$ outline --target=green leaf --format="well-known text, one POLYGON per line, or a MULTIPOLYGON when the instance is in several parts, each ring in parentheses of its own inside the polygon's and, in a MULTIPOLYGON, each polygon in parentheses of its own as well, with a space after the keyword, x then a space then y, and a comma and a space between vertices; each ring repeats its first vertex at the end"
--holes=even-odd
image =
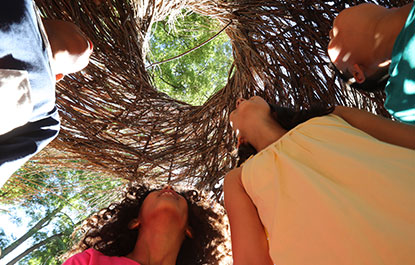
MULTIPOLYGON (((183 56, 168 62, 157 65, 148 70, 153 78, 154 86, 161 91, 176 99, 186 102, 193 105, 201 105, 213 94, 225 86, 227 82, 228 72, 232 63, 232 50, 230 42, 226 34, 222 31, 216 38, 199 48, 183 56)), ((148 56, 148 65, 168 59, 181 54, 197 46, 210 38, 220 31, 222 27, 218 22, 210 18, 193 13, 187 15, 179 18, 174 25, 175 30, 164 21, 153 24, 152 35, 150 41, 151 51, 148 56)))

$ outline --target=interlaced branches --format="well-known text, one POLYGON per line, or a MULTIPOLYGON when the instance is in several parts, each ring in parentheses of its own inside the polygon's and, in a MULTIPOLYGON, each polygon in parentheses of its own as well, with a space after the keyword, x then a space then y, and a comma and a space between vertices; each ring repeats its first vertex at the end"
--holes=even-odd
MULTIPOLYGON (((382 106, 383 94, 361 94, 346 87, 337 80, 328 66, 328 58, 325 53, 332 21, 339 11, 346 7, 363 1, 316 1, 242 0, 238 1, 192 0, 104 0, 100 1, 36 0, 45 16, 73 21, 94 41, 95 48, 91 63, 85 71, 65 78, 57 87, 57 103, 61 111, 62 129, 58 139, 51 144, 61 154, 49 156, 46 151, 38 158, 40 163, 71 167, 78 167, 104 172, 127 179, 151 179, 156 182, 181 181, 212 191, 219 198, 222 190, 220 182, 227 171, 235 165, 231 152, 234 148, 234 140, 228 121, 228 116, 236 97, 260 94, 269 100, 298 107, 306 107, 317 101, 332 104, 354 105, 387 115, 382 106), (234 61, 232 74, 226 86, 215 94, 202 106, 193 106, 173 99, 154 88, 146 71, 144 58, 148 49, 148 40, 152 23, 163 20, 169 15, 180 12, 182 8, 216 19, 224 26, 232 22, 225 30, 232 44, 234 61)), ((386 6, 399 5, 410 1, 376 1, 386 6)))

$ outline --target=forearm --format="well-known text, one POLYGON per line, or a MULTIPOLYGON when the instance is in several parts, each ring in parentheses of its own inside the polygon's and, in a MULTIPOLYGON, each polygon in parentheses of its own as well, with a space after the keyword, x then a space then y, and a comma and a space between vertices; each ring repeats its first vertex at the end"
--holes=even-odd
POLYGON ((351 125, 382 141, 392 144, 412 149, 415 149, 415 126, 395 121, 390 120, 363 110, 341 106, 337 106, 333 112, 333 113, 341 117, 351 125))

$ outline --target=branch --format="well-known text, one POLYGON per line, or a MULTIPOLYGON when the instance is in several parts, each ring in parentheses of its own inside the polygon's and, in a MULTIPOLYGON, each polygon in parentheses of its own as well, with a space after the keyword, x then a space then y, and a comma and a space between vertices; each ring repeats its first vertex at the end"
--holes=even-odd
POLYGON ((166 80, 161 77, 163 76, 159 76, 159 77, 163 82, 176 89, 184 89, 184 87, 182 86, 176 86, 170 83, 166 80))
POLYGON ((12 265, 19 261, 21 259, 35 250, 48 243, 54 239, 63 235, 62 233, 58 233, 60 234, 56 234, 38 243, 27 249, 22 253, 16 257, 8 263, 5 265, 12 265))
POLYGON ((38 231, 47 225, 50 221, 63 207, 62 205, 61 205, 43 218, 27 232, 21 237, 15 241, 5 248, 4 249, 1 253, 0 260, 12 251, 38 231))
POLYGON ((146 67, 146 70, 160 64, 174 60, 183 56, 203 46, 215 38, 227 28, 232 22, 231 20, 226 26, 217 33, 207 40, 195 47, 183 53, 168 59, 153 63, 146 67))

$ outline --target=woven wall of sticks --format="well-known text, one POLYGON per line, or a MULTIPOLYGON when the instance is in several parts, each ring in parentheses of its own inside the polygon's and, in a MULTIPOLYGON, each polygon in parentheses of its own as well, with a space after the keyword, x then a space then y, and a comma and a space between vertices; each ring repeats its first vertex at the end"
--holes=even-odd
MULTIPOLYGON (((354 5, 365 1, 325 1, 247 0, 227 1, 205 0, 104 0, 84 1, 62 0, 35 0, 45 17, 73 21, 91 38, 95 47, 91 62, 85 71, 67 77, 57 85, 57 103, 61 111, 62 129, 59 136, 48 149, 37 157, 39 163, 65 167, 75 167, 108 173, 126 179, 150 179, 155 182, 180 181, 211 191, 218 197, 223 192, 220 183, 227 171, 235 165, 235 158, 231 153, 235 147, 235 139, 228 122, 228 116, 237 97, 260 94, 270 101, 298 107, 306 107, 317 101, 332 104, 355 106, 388 115, 382 106, 384 94, 363 94, 350 89, 340 82, 329 67, 326 52, 332 21, 338 13, 348 5, 354 5), (233 48, 234 62, 227 85, 215 94, 202 106, 193 106, 173 99, 157 90, 145 68, 145 58, 152 23, 165 19, 170 14, 183 8, 217 19, 225 27, 233 48)), ((387 6, 399 6, 410 1, 372 1, 387 6)))

